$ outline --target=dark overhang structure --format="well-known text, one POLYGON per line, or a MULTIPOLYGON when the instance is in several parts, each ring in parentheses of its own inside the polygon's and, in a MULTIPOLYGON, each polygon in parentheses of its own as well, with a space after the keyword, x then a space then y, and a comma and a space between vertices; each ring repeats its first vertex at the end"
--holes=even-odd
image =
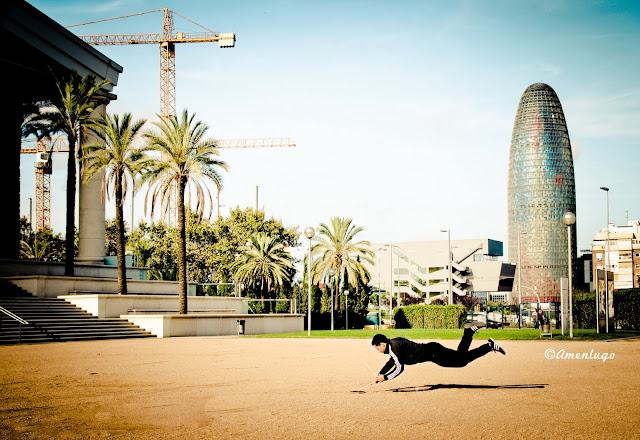
POLYGON ((0 53, 0 84, 2 88, 0 111, 0 129, 3 139, 0 145, 2 156, 0 163, 0 186, 3 196, 3 211, 0 217, 0 258, 17 258, 19 254, 20 239, 19 226, 20 204, 20 160, 21 126, 23 119, 23 104, 33 102, 50 100, 54 95, 55 87, 51 71, 58 75, 75 69, 81 75, 94 74, 99 80, 108 79, 112 83, 104 87, 103 94, 111 100, 116 98, 112 91, 123 68, 63 27, 23 0, 4 0, 0 5, 0 37, 3 49, 0 53))

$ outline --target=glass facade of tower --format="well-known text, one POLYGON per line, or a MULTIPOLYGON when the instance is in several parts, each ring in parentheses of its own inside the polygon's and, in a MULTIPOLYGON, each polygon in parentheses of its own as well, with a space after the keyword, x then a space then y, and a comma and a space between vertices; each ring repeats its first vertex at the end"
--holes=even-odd
MULTIPOLYGON (((546 84, 538 83, 528 87, 522 95, 515 118, 510 149, 508 179, 508 222, 509 262, 516 265, 521 259, 522 269, 522 284, 524 288, 520 291, 524 302, 537 302, 536 297, 531 289, 535 289, 543 302, 560 302, 560 279, 568 276, 568 241, 567 226, 562 222, 565 212, 576 212, 574 173, 570 140, 561 104, 554 90, 546 84), (520 255, 517 249, 520 237, 520 255)), ((575 224, 572 228, 572 253, 575 261, 576 251, 575 224)))

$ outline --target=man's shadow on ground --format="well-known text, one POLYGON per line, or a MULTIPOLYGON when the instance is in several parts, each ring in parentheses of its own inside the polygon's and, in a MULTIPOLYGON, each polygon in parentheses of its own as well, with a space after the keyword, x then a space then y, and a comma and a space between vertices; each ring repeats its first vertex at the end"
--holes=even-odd
POLYGON ((461 384, 434 384, 432 385, 426 385, 411 387, 406 387, 386 390, 392 392, 416 392, 431 391, 439 389, 543 389, 549 384, 525 384, 503 385, 483 385, 461 384))

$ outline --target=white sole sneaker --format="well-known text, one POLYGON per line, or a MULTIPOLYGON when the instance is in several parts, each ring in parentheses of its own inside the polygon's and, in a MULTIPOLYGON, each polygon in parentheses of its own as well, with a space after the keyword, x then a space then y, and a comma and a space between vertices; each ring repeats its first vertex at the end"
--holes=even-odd
POLYGON ((494 340, 491 337, 488 341, 489 344, 492 350, 492 351, 502 353, 500 354, 506 355, 506 353, 502 347, 494 340))

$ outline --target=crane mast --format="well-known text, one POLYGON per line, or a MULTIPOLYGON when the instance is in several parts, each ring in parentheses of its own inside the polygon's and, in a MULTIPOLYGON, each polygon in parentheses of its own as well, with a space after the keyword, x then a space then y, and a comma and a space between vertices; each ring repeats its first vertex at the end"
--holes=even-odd
MULTIPOLYGON (((207 32, 191 34, 187 34, 180 32, 174 34, 173 16, 174 12, 167 8, 164 8, 132 15, 140 15, 154 12, 163 11, 164 15, 162 34, 154 33, 112 34, 88 35, 78 35, 79 38, 91 45, 115 45, 138 44, 158 44, 160 53, 160 116, 169 117, 176 115, 175 43, 194 43, 217 42, 221 48, 235 47, 235 33, 216 33, 200 25, 207 32)), ((130 15, 103 20, 104 21, 130 17, 130 15)), ((95 22, 72 25, 78 26, 95 22)), ((198 24, 186 18, 182 17, 193 23, 198 24)))
MULTIPOLYGON (((162 33, 138 33, 82 35, 77 36, 90 45, 98 46, 105 45, 158 44, 160 57, 160 117, 169 118, 176 115, 176 85, 175 76, 176 62, 175 45, 183 43, 203 43, 218 42, 220 48, 230 48, 235 46, 235 33, 217 33, 167 8, 163 8, 144 12, 67 26, 72 27, 142 15, 162 11, 164 16, 163 21, 162 33), (191 33, 175 32, 173 18, 174 14, 202 28, 203 32, 191 33)), ((295 143, 289 138, 261 138, 259 139, 233 139, 216 141, 219 148, 296 147, 295 143)), ((36 199, 42 196, 43 206, 46 206, 46 200, 50 200, 50 190, 47 179, 51 176, 50 161, 49 168, 36 168, 36 175, 41 172, 42 178, 36 177, 36 199)), ((177 188, 173 185, 162 209, 163 216, 162 220, 165 224, 174 225, 177 219, 175 202, 177 201, 177 188)), ((54 142, 49 145, 49 161, 53 152, 68 152, 68 145, 58 142, 54 142)), ((48 223, 49 211, 44 207, 40 212, 36 210, 36 215, 48 223)), ((38 148, 23 147, 21 153, 38 153, 38 148)))
MULTIPOLYGON (((155 44, 159 45, 160 65, 160 117, 169 118, 176 115, 176 87, 175 74, 176 64, 175 43, 195 43, 218 42, 220 48, 229 48, 235 46, 235 33, 216 33, 167 8, 150 11, 98 21, 105 21, 129 17, 133 15, 141 15, 149 13, 162 11, 164 15, 162 34, 148 33, 86 35, 77 36, 91 45, 155 44), (206 30, 202 33, 190 34, 174 32, 173 13, 206 30)), ((176 185, 170 185, 168 195, 164 200, 164 205, 162 210, 164 222, 169 225, 174 225, 177 220, 177 189, 176 185)), ((77 26, 90 23, 83 23, 77 26)))

